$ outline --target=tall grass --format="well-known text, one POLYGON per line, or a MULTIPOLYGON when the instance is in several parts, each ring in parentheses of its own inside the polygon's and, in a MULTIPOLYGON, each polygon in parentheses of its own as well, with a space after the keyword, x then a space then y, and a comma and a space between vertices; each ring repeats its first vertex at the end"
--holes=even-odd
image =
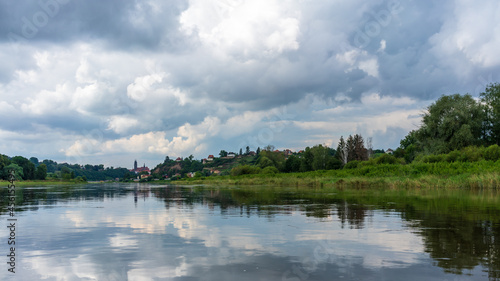
POLYGON ((394 164, 361 163, 357 168, 336 170, 325 170, 297 173, 261 174, 247 174, 236 176, 224 176, 208 177, 201 180, 190 180, 191 183, 216 184, 250 185, 297 186, 327 186, 341 188, 369 188, 373 187, 396 188, 437 188, 460 189, 497 189, 500 185, 500 161, 479 160, 475 162, 427 162, 419 161, 408 165, 394 164))

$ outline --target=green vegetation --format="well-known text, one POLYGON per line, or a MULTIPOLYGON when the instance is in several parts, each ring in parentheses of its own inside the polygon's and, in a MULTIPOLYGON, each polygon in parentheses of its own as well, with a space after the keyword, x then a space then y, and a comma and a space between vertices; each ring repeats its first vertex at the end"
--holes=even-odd
POLYGON ((488 147, 468 147, 461 150, 456 150, 446 154, 420 156, 410 164, 405 164, 404 160, 388 154, 365 161, 354 160, 345 165, 342 169, 330 170, 319 170, 306 172, 280 173, 275 167, 269 166, 264 169, 273 168, 273 172, 265 172, 260 167, 245 165, 234 168, 229 176, 208 177, 199 179, 190 179, 186 182, 201 184, 269 185, 286 186, 328 186, 340 188, 346 188, 350 186, 358 188, 378 187, 393 188, 444 188, 455 189, 459 188, 474 189, 497 189, 500 185, 500 147, 496 145, 488 147))
POLYGON ((61 163, 46 159, 41 162, 35 157, 27 158, 20 156, 16 156, 11 158, 5 155, 0 154, 0 180, 6 180, 9 170, 14 170, 16 181, 39 181, 48 180, 52 182, 58 182, 62 180, 69 182, 84 182, 88 180, 93 181, 115 180, 117 178, 123 178, 126 173, 128 173, 128 169, 122 168, 104 167, 104 165, 85 165, 61 163))
POLYGON ((428 107, 419 129, 412 131, 400 142, 401 146, 391 155, 372 149, 370 138, 366 148, 363 137, 359 133, 345 139, 341 137, 336 150, 322 145, 306 148, 303 152, 290 155, 283 152, 265 148, 256 159, 255 165, 245 165, 233 168, 229 176, 191 180, 197 183, 262 184, 302 186, 335 186, 341 188, 351 185, 358 187, 367 187, 382 186, 392 188, 400 187, 409 188, 434 187, 484 189, 496 189, 500 183, 500 116, 500 84, 491 84, 481 95, 481 101, 477 101, 469 95, 456 94, 442 97, 428 107))
POLYGON ((460 150, 469 146, 489 146, 495 144, 500 144, 500 84, 496 83, 487 86, 484 92, 480 94, 481 100, 477 101, 468 94, 464 95, 457 94, 448 96, 443 96, 427 108, 427 112, 424 114, 421 127, 419 129, 412 131, 401 141, 401 145, 395 153, 398 157, 403 157, 408 163, 412 161, 419 155, 439 154, 448 153, 455 150, 460 150))

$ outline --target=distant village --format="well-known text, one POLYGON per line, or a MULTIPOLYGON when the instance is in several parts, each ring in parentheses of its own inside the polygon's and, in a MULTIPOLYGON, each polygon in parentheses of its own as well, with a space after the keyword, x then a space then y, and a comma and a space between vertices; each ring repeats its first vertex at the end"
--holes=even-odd
MULTIPOLYGON (((171 159, 167 156, 165 162, 152 169, 143 164, 143 166, 138 166, 137 160, 134 161, 134 168, 128 171, 134 176, 129 179, 135 181, 166 180, 179 179, 184 177, 193 178, 199 173, 205 176, 222 174, 238 163, 238 159, 248 158, 256 160, 260 150, 254 151, 250 151, 247 147, 247 150, 244 154, 240 149, 240 153, 221 151, 220 157, 215 157, 212 153, 207 157, 200 160, 193 160, 192 156, 187 158, 177 157, 175 160, 171 159), (182 164, 187 161, 191 163, 196 162, 202 165, 194 167, 191 171, 180 172, 183 170, 182 164)), ((285 160, 290 156, 295 155, 299 156, 305 151, 302 150, 295 152, 289 149, 282 150, 272 150, 272 152, 284 154, 285 160)), ((377 151, 389 154, 393 153, 392 149, 379 150, 377 151)))
MULTIPOLYGON (((206 158, 201 159, 201 163, 203 165, 209 165, 218 159, 222 160, 226 160, 223 164, 216 167, 203 167, 203 171, 207 174, 221 174, 223 170, 231 160, 240 159, 246 157, 251 157, 255 158, 258 154, 258 153, 254 151, 249 151, 248 148, 246 153, 225 152, 223 149, 220 153, 224 156, 216 157, 211 154, 206 158)), ((138 167, 137 159, 134 162, 134 168, 129 171, 135 175, 134 181, 139 181, 148 179, 152 177, 155 170, 158 170, 158 168, 152 170, 144 164, 142 167, 138 167)), ((180 173, 175 173, 171 175, 166 174, 162 175, 162 179, 167 180, 178 178, 184 176, 180 173)), ((181 170, 180 164, 188 158, 177 157, 174 161, 179 165, 174 165, 172 166, 174 169, 181 170)), ((290 149, 286 149, 282 151, 278 150, 274 150, 274 152, 283 152, 286 158, 294 153, 290 149)), ((195 177, 197 171, 190 171, 186 173, 185 172, 185 176, 190 178, 195 177)), ((304 151, 302 150, 296 153, 301 153, 304 151)), ((193 161, 200 161, 200 160, 190 160, 193 161)), ((155 180, 161 180, 156 178, 155 180)))

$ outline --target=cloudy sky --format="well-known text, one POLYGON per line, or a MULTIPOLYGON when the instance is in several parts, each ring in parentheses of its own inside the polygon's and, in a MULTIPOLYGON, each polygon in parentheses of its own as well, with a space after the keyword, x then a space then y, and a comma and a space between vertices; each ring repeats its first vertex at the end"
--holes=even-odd
POLYGON ((0 0, 0 153, 73 163, 131 167, 134 159, 151 167, 163 161, 166 155, 187 157, 192 153, 198 160, 223 149, 236 152, 248 145, 253 150, 271 144, 278 148, 300 149, 320 143, 336 147, 339 137, 357 133, 372 138, 374 148, 395 148, 406 134, 420 125, 420 113, 442 94, 467 93, 477 96, 488 83, 500 81, 500 2, 495 0, 475 1, 390 1, 256 0, 107 0, 60 0, 18 1, 0 0))

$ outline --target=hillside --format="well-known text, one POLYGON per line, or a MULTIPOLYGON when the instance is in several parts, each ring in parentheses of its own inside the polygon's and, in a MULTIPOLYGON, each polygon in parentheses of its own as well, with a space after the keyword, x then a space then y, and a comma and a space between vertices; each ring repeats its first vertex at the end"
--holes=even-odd
POLYGON ((153 174, 161 177, 166 176, 170 178, 176 175, 183 175, 189 173, 193 173, 200 172, 203 176, 208 176, 212 174, 228 174, 233 167, 240 165, 253 165, 257 160, 257 156, 251 155, 239 155, 234 157, 224 157, 214 158, 210 161, 205 159, 203 160, 194 160, 193 157, 189 157, 182 159, 179 158, 175 160, 166 157, 165 161, 155 167, 152 171, 153 174))

